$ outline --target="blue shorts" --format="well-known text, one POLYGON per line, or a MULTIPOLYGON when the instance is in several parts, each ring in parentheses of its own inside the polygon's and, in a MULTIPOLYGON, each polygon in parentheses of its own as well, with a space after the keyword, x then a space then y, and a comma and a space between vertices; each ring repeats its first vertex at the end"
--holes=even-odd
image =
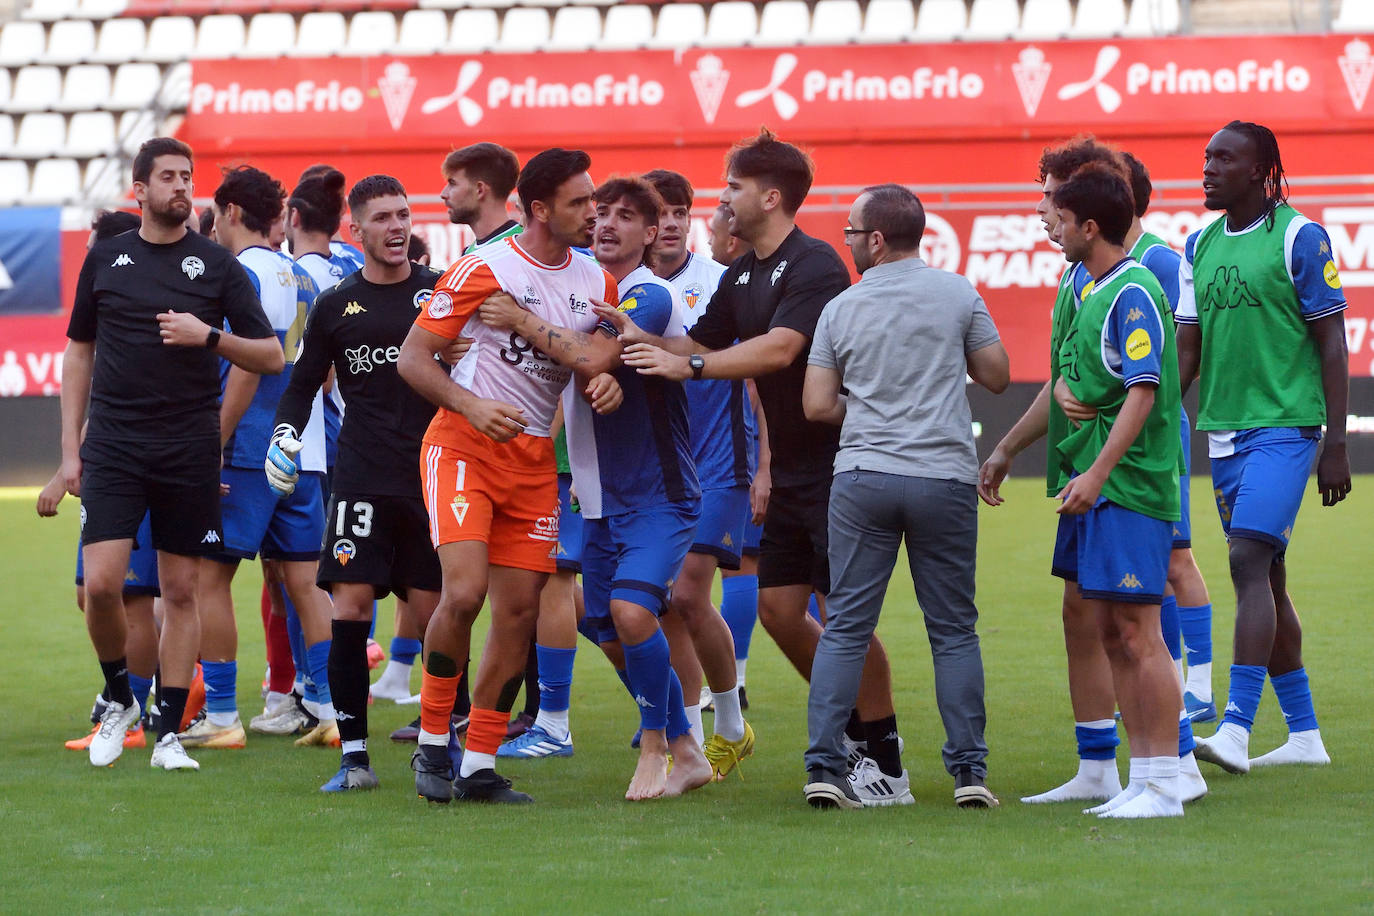
POLYGON ((559 528, 556 558, 556 569, 580 573, 582 569, 582 554, 584 521, 582 515, 572 508, 570 498, 571 474, 559 473, 558 478, 559 510, 559 528))
POLYGON ((224 467, 221 478, 230 488, 222 503, 223 532, 224 542, 222 551, 213 558, 223 562, 235 562, 262 554, 263 558, 293 561, 313 561, 318 559, 324 531, 324 510, 321 494, 323 472, 301 472, 293 493, 280 499, 270 487, 262 468, 250 469, 224 467))
POLYGON ((1212 480, 1222 527, 1228 537, 1243 537, 1271 544, 1281 552, 1288 546, 1317 450, 1320 435, 1315 428, 1262 428, 1236 432, 1233 439, 1234 452, 1231 456, 1211 458, 1212 480))
POLYGON ((746 528, 750 515, 748 487, 739 487, 703 490, 701 500, 701 511, 690 552, 710 555, 716 558, 720 567, 729 570, 739 570, 746 528))
POLYGON ((585 615, 578 630, 598 644, 618 639, 609 607, 612 600, 632 602, 659 616, 666 610, 671 587, 680 570, 697 528, 699 509, 695 503, 675 503, 585 521, 582 566, 585 615))
POLYGON ((1191 461, 1190 435, 1191 431, 1190 422, 1186 411, 1182 411, 1180 431, 1183 457, 1185 466, 1180 482, 1180 520, 1173 523, 1172 549, 1187 549, 1191 547, 1190 497, 1191 461))
MULTIPOLYGON (((158 577, 157 552, 152 545, 151 518, 149 513, 145 513, 135 536, 123 590, 125 595, 149 595, 160 598, 160 586, 158 577)), ((84 565, 81 547, 79 542, 77 556, 75 582, 76 586, 84 586, 84 565)))
POLYGON ((752 513, 746 520, 744 539, 743 555, 757 557, 759 553, 762 534, 762 525, 757 525, 752 522, 752 513))
POLYGON ((1100 498, 1086 514, 1061 516, 1057 533, 1052 569, 1054 575, 1077 583, 1081 595, 1086 599, 1146 604, 1161 604, 1167 577, 1171 539, 1171 523, 1150 517, 1100 498))

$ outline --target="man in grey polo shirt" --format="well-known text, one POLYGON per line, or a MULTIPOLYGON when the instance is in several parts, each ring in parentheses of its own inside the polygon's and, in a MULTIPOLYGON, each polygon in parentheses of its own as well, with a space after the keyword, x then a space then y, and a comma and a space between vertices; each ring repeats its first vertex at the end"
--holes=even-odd
POLYGON ((829 302, 820 317, 810 351, 802 403, 808 420, 842 425, 829 506, 829 556, 832 578, 827 621, 815 656, 809 700, 808 800, 813 806, 849 808, 913 803, 907 772, 891 761, 862 760, 848 776, 842 736, 899 548, 905 535, 910 570, 932 648, 937 699, 947 737, 942 757, 955 782, 955 801, 962 807, 991 807, 998 801, 985 785, 984 682, 974 603, 978 467, 965 386, 967 377, 999 394, 1009 382, 1008 357, 982 299, 964 277, 929 267, 918 255, 926 218, 918 198, 897 184, 867 188, 854 203, 844 235, 861 280, 829 302))

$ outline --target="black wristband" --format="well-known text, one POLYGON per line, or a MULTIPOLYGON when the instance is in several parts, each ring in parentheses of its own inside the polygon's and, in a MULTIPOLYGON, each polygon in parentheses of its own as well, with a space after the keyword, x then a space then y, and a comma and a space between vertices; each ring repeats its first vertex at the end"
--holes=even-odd
POLYGON ((211 327, 207 336, 205 347, 211 350, 215 350, 219 344, 221 337, 221 333, 219 329, 211 327))

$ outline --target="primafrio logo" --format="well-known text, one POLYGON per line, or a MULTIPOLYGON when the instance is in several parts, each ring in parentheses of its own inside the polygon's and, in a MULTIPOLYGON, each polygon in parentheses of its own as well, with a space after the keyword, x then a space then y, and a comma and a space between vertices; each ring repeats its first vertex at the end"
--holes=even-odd
POLYGON ((1105 45, 1099 49, 1094 68, 1090 77, 1085 80, 1068 84, 1059 89, 1057 96, 1060 100, 1071 100, 1091 90, 1095 91, 1097 101, 1104 112, 1113 113, 1120 106, 1122 99, 1119 91, 1104 81, 1121 58, 1120 49, 1114 45, 1105 45))
POLYGON ((795 69, 798 62, 797 55, 790 53, 781 53, 775 59, 769 81, 765 86, 740 93, 735 100, 736 107, 748 108, 766 99, 770 99, 777 114, 784 120, 791 120, 798 112, 799 107, 795 98, 781 87, 795 69))
POLYGON ((182 270, 190 280, 194 280, 205 272, 205 266, 202 260, 195 256, 187 256, 180 264, 182 270))
POLYGON ((464 62, 459 69, 454 90, 449 95, 432 97, 424 102, 421 107, 422 114, 430 115, 455 105, 461 119, 466 126, 474 126, 482 120, 484 113, 482 106, 466 96, 473 87, 482 73, 482 63, 470 60, 464 62))
POLYGON ((1371 55, 1370 45, 1357 37, 1345 45, 1344 54, 1339 57, 1338 62, 1354 108, 1358 111, 1362 111, 1371 83, 1374 79, 1374 59, 1371 55))

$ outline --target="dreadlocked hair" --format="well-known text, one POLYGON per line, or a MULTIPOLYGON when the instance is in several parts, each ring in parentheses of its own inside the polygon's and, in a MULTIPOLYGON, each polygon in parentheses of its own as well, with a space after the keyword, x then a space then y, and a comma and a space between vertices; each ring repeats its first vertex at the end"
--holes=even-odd
POLYGON ((1271 129, 1253 122, 1234 120, 1222 128, 1248 137, 1255 146, 1257 162, 1263 171, 1267 210, 1266 217, 1266 228, 1272 230, 1275 224, 1275 210, 1281 204, 1286 203, 1289 189, 1282 163, 1277 140, 1271 129))

